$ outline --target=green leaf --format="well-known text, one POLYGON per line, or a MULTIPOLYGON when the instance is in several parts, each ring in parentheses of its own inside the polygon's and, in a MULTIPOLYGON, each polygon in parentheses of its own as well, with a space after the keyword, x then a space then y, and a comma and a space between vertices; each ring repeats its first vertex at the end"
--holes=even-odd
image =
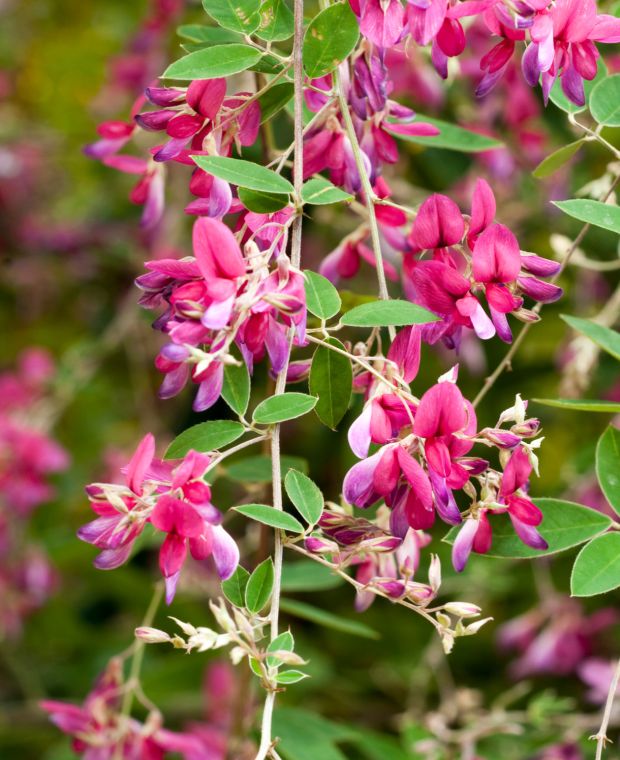
POLYGON ((241 361, 239 365, 225 365, 224 370, 224 380, 222 390, 222 397, 231 409, 239 415, 243 416, 247 409, 250 397, 251 385, 249 374, 245 362, 241 361))
POLYGON ((205 171, 235 185, 257 191, 278 194, 287 194, 293 192, 294 188, 288 180, 263 166, 244 160, 219 156, 191 156, 195 163, 205 171))
POLYGON ((303 560, 295 562, 284 563, 282 577, 282 591, 291 593, 327 590, 338 587, 343 583, 342 579, 328 568, 312 560, 303 560))
POLYGON ((261 57, 260 51, 244 44, 228 44, 212 46, 193 52, 174 62, 163 73, 162 78, 189 81, 196 79, 202 79, 224 77, 244 71, 254 65, 261 57))
POLYGON ((288 205, 288 198, 282 194, 264 193, 239 187, 238 192, 239 198, 246 208, 257 213, 272 213, 280 210, 288 205))
MULTIPOLYGON (((320 420, 328 427, 334 430, 347 411, 352 393, 353 376, 351 362, 349 358, 325 346, 319 346, 315 351, 312 361, 309 378, 309 388, 311 393, 318 397, 315 411, 320 420)), ((329 338, 324 342, 345 351, 344 345, 335 338, 329 338)))
POLYGON ((206 452, 216 450, 236 440, 244 434, 245 430, 244 426, 238 422, 226 420, 216 420, 197 424, 187 429, 174 439, 165 453, 165 459, 175 459, 184 457, 191 449, 201 452, 206 452))
MULTIPOLYGON (((566 501, 548 498, 534 498, 534 502, 543 513, 543 520, 538 530, 550 546, 547 550, 537 550, 523 544, 516 535, 510 521, 506 515, 490 516, 493 532, 493 541, 491 549, 485 556, 500 558, 535 558, 557 553, 579 545, 604 532, 611 524, 610 518, 596 510, 566 501)), ((448 543, 452 543, 460 528, 456 527, 451 529, 444 539, 448 543)))
POLYGON ((310 677, 301 671, 293 669, 289 669, 281 672, 276 675, 275 679, 278 684, 287 685, 293 684, 298 682, 304 679, 310 677))
POLYGON ((231 43, 241 42, 242 38, 238 34, 222 28, 195 24, 180 25, 177 29, 177 34, 181 37, 197 43, 205 43, 209 45, 217 45, 231 43))
POLYGON ((286 106, 293 96, 294 90, 293 84, 288 82, 275 84, 266 91, 258 100, 261 110, 261 124, 267 122, 277 113, 286 106))
POLYGON ((584 411, 616 414, 620 412, 620 403, 604 401, 584 399, 539 399, 535 398, 530 401, 547 406, 576 411, 584 411))
POLYGON ((272 640, 268 646, 266 651, 270 653, 281 651, 286 651, 290 652, 294 651, 294 639, 292 633, 289 631, 285 631, 272 640))
POLYGON ((245 607, 245 592, 248 581, 250 577, 250 573, 239 564, 232 576, 221 584, 222 591, 229 602, 235 606, 241 608, 245 607))
POLYGON ((264 0, 260 6, 260 25, 256 33, 259 38, 270 42, 277 41, 281 41, 290 38, 294 31, 294 15, 284 0, 264 0))
POLYGON ((353 200, 353 196, 337 187, 327 179, 319 176, 310 179, 303 184, 301 194, 302 202, 313 205, 326 205, 340 202, 353 200))
POLYGON ((281 599, 281 609, 285 612, 296 617, 310 621, 322 626, 345 633, 371 639, 376 639, 380 638, 380 634, 368 626, 355 620, 350 619, 338 616, 330 612, 317 608, 306 603, 295 600, 287 599, 281 599))
POLYGON ((581 549, 575 561, 571 575, 571 595, 581 597, 591 596, 608 592, 620 586, 620 533, 612 532, 597 537, 581 549))
POLYGON ((258 11, 258 6, 256 0, 203 0, 203 6, 208 15, 216 21, 218 25, 226 29, 243 34, 248 35, 252 34, 258 27, 260 22, 260 17, 258 11))
POLYGON ((620 234, 620 207, 597 201, 586 199, 571 199, 564 201, 553 201, 552 203, 562 211, 568 215, 580 221, 620 234))
POLYGON ((567 163, 577 152, 585 142, 584 138, 568 144, 560 148, 549 155, 544 159, 539 164, 532 172, 533 176, 539 179, 549 177, 567 163))
POLYGON ((620 74, 614 74, 603 79, 594 86, 590 94, 589 102, 589 106, 592 117, 600 124, 606 126, 615 127, 620 126, 620 74))
MULTIPOLYGON (((272 479, 272 462, 271 457, 264 455, 255 455, 257 456, 248 457, 228 465, 226 469, 226 474, 228 478, 234 481, 245 483, 270 483, 272 479)), ((281 458, 281 468, 283 473, 292 468, 303 470, 307 470, 307 463, 305 459, 284 454, 281 458)))
POLYGON ((257 613, 265 607, 271 596, 274 583, 274 569, 271 556, 257 566, 248 580, 245 591, 245 607, 252 613, 257 613))
POLYGON ((257 504, 247 504, 232 508, 236 511, 256 521, 274 528, 285 530, 296 533, 302 533, 304 529, 302 525, 294 516, 267 505, 257 504))
POLYGON ((596 467, 597 477, 602 490, 609 503, 618 514, 620 514, 620 430, 610 425, 599 439, 596 450, 596 467))
POLYGON ((408 301, 394 299, 390 300, 378 300, 360 305, 343 314, 342 325, 361 327, 402 326, 416 324, 424 324, 438 321, 439 317, 427 310, 408 301))
POLYGON ((321 275, 310 270, 304 270, 305 280, 305 288, 307 307, 310 312, 321 319, 327 320, 337 314, 341 306, 341 299, 337 289, 329 280, 321 275))
POLYGON ((342 2, 330 6, 319 13, 309 24, 304 37, 303 46, 303 63, 306 74, 311 78, 320 77, 331 72, 352 52, 356 45, 359 37, 359 25, 355 15, 347 2, 342 2))
POLYGON ((590 320, 567 315, 561 315, 561 318, 571 327, 575 330, 585 335, 616 359, 620 360, 620 333, 598 324, 590 320))
POLYGON ((440 130, 440 134, 435 136, 419 136, 391 133, 395 138, 429 147, 468 153, 484 151, 502 147, 504 143, 500 141, 453 124, 429 116, 418 114, 415 121, 428 123, 435 126, 440 130))
POLYGON ((324 500, 322 492, 314 482, 305 474, 293 469, 287 472, 284 482, 286 492, 294 506, 310 526, 314 526, 321 515, 324 507, 324 500))
POLYGON ((269 397, 258 404, 253 413, 253 419, 256 423, 263 424, 274 424, 297 418, 307 413, 313 409, 317 402, 317 398, 304 393, 294 392, 286 392, 281 394, 269 397))
MULTIPOLYGON (((561 86, 561 81, 558 77, 551 90, 550 95, 550 100, 559 108, 569 114, 576 114, 585 111, 587 106, 578 106, 568 99, 564 93, 561 86)), ((592 91, 597 83, 604 79, 607 75, 607 68, 601 56, 598 63, 598 68, 596 77, 590 81, 585 80, 584 84, 585 102, 588 103, 592 91)))

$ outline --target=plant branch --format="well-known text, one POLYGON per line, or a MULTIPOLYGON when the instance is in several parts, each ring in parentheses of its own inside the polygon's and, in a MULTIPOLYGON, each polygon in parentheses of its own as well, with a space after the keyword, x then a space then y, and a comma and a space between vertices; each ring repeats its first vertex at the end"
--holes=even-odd
MULTIPOLYGON (((294 32, 293 49, 294 85, 294 156, 293 177, 296 215, 292 224, 291 243, 291 264, 299 269, 301 257, 301 237, 303 220, 301 202, 301 192, 303 180, 303 67, 302 54, 303 32, 303 0, 294 0, 294 32)), ((278 635, 283 554, 283 531, 276 530, 274 536, 274 583, 269 614, 270 628, 270 640, 273 641, 278 635)), ((282 511, 283 507, 282 480, 280 452, 280 423, 272 427, 271 439, 273 508, 282 511)), ((272 722, 276 693, 273 689, 266 693, 261 726, 261 738, 256 760, 263 760, 273 753, 272 722)), ((278 375, 274 395, 281 395, 285 390, 288 365, 288 360, 278 375)), ((292 325, 289 329, 289 359, 295 329, 292 325)))
POLYGON ((616 665, 608 693, 603 715, 601 726, 597 734, 589 737, 597 742, 596 755, 594 760, 601 760, 603 751, 606 745, 609 740, 606 734, 610 719, 616 693, 620 679, 620 658, 616 665))

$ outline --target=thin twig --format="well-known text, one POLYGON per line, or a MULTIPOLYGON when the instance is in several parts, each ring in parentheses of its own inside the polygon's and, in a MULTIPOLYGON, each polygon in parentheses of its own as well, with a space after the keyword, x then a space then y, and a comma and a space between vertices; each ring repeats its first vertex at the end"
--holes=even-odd
POLYGON ((597 746, 595 760, 601 760, 603 751, 607 743, 610 742, 606 734, 610 719, 616 693, 620 679, 620 658, 617 663, 608 693, 603 715, 601 726, 597 734, 589 737, 597 742, 597 746))
MULTIPOLYGON (((292 224, 291 243, 291 264, 299 269, 301 257, 301 239, 302 227, 301 194, 303 179, 303 70, 302 53, 303 31, 303 0, 294 0, 294 30, 293 51, 294 83, 294 158, 293 177, 296 215, 292 224)), ((269 614, 270 624, 270 640, 273 641, 278 635, 283 552, 283 532, 276 529, 274 540, 274 583, 269 614)), ((280 449, 280 424, 275 424, 272 429, 271 439, 273 508, 281 511, 283 507, 280 449)), ((272 722, 276 693, 273 689, 266 694, 261 727, 261 738, 256 760, 263 760, 273 753, 272 722)), ((288 365, 288 360, 278 375, 274 395, 281 395, 285 390, 288 365)), ((289 329, 289 359, 295 329, 292 325, 289 329)))

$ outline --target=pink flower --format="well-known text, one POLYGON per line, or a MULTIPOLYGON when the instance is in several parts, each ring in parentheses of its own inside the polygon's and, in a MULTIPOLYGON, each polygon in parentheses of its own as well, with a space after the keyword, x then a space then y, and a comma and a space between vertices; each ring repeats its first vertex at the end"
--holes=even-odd
POLYGON ((102 550, 94 564, 101 569, 113 569, 124 563, 128 558, 133 544, 148 522, 167 535, 160 550, 160 567, 166 583, 166 599, 168 603, 172 601, 188 549, 194 559, 204 560, 212 556, 221 579, 230 577, 238 564, 239 552, 233 540, 220 524, 221 518, 219 511, 212 505, 210 488, 202 479, 210 463, 209 456, 191 451, 179 462, 159 460, 155 458, 155 442, 152 434, 147 434, 141 442, 125 471, 125 485, 95 483, 87 487, 92 508, 100 516, 78 530, 78 537, 102 550))

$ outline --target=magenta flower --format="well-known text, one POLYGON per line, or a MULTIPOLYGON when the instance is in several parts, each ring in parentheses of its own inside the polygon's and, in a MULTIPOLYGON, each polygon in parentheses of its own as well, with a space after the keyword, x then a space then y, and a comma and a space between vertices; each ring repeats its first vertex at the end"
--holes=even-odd
POLYGON ((221 579, 230 577, 238 564, 239 554, 236 544, 221 526, 221 514, 211 503, 211 492, 203 477, 210 463, 209 456, 191 451, 180 462, 156 460, 154 436, 147 434, 141 442, 125 471, 125 485, 96 483, 86 487, 92 509, 100 516, 78 530, 78 538, 98 547, 101 551, 95 562, 96 568, 113 570, 128 559, 133 544, 148 522, 167 535, 160 550, 160 568, 166 584, 166 601, 171 604, 188 549, 195 560, 204 560, 212 556, 221 579))

